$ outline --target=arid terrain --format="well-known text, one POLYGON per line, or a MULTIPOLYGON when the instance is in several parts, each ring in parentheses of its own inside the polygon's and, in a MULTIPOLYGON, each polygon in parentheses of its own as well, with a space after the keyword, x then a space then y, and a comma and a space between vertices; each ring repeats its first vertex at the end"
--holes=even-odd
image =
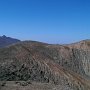
POLYGON ((49 44, 40 42, 32 41, 23 41, 0 49, 0 90, 90 90, 90 40, 84 40, 76 43, 64 45, 62 45, 56 44, 58 45, 53 44, 49 44))

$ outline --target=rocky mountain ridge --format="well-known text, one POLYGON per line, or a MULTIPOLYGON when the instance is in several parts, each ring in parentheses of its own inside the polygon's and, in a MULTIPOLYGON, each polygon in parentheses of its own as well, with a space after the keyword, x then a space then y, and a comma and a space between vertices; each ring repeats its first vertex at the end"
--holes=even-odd
MULTIPOLYGON (((32 41, 24 41, 14 45, 12 45, 8 47, 0 49, 0 80, 3 81, 25 81, 29 80, 44 83, 52 83, 56 85, 59 85, 66 86, 66 85, 74 90, 90 90, 90 43, 89 45, 90 41, 89 40, 85 40, 74 44, 64 45, 55 45, 38 42, 32 41)), ((70 90, 72 89, 67 89, 70 90)))
POLYGON ((2 36, 0 36, 0 48, 2 48, 15 43, 20 42, 20 40, 14 38, 8 37, 4 35, 2 36))

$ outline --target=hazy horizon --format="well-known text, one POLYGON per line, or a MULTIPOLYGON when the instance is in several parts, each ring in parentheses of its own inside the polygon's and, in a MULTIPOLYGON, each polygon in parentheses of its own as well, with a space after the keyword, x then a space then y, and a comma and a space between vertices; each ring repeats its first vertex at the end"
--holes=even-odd
POLYGON ((4 35, 22 40, 31 40, 57 44, 71 43, 87 39, 90 39, 90 1, 88 0, 4 0, 0 1, 0 36, 4 35))

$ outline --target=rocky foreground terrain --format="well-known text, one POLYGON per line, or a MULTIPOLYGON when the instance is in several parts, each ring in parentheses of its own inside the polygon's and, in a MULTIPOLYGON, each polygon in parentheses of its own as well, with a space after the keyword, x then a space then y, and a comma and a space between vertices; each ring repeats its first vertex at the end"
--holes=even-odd
POLYGON ((55 45, 38 42, 32 41, 25 41, 0 49, 0 90, 90 90, 90 40, 83 40, 83 41, 71 44, 65 45, 55 45))

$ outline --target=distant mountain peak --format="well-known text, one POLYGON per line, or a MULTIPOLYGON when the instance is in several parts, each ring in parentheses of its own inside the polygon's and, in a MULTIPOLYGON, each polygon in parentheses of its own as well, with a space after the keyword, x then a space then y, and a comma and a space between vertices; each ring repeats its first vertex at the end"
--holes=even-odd
POLYGON ((19 42, 21 41, 19 40, 14 38, 8 37, 5 35, 1 36, 0 37, 0 48, 5 47, 12 44, 19 42))
POLYGON ((5 35, 3 35, 1 36, 0 37, 1 38, 10 38, 5 35))
POLYGON ((1 36, 4 37, 8 37, 5 35, 1 36))

